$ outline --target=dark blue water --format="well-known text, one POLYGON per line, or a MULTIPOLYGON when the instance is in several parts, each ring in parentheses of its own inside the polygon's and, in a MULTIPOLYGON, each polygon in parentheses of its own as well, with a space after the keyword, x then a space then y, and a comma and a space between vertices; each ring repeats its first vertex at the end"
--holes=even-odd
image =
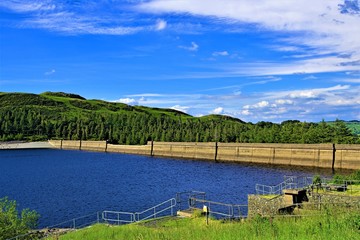
MULTIPOLYGON (((30 208, 41 214, 40 227, 49 226, 66 220, 102 210, 134 211, 140 211, 173 197, 178 192, 190 190, 206 191, 208 199, 227 203, 242 204, 247 203, 247 194, 255 192, 255 183, 275 185, 283 181, 284 175, 313 175, 318 173, 316 169, 282 168, 257 165, 220 163, 201 161, 171 159, 132 155, 58 150, 2 150, 0 154, 0 198, 7 196, 11 199, 16 200, 20 208, 30 208)), ((321 175, 329 175, 331 172, 322 172, 321 175)))

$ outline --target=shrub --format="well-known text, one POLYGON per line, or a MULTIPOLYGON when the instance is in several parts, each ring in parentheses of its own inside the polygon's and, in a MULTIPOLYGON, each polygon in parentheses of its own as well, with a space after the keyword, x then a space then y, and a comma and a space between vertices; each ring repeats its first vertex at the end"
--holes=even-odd
POLYGON ((17 206, 16 201, 10 200, 6 197, 0 199, 0 240, 7 239, 23 234, 25 234, 30 230, 36 227, 39 218, 39 214, 33 210, 25 209, 22 210, 20 216, 17 210, 17 206))
POLYGON ((351 180, 356 180, 360 181, 360 170, 357 170, 357 171, 350 175, 351 180))

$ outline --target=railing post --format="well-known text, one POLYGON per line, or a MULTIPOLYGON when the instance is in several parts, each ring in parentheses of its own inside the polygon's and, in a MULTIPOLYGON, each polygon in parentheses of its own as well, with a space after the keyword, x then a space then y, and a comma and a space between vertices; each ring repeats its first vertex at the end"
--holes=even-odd
POLYGON ((73 229, 76 229, 76 221, 77 220, 73 219, 73 229))
POLYGON ((153 153, 154 142, 155 141, 151 140, 151 147, 150 156, 151 156, 155 155, 153 153))
POLYGON ((217 162, 218 148, 218 143, 216 140, 215 144, 215 148, 214 161, 217 162))

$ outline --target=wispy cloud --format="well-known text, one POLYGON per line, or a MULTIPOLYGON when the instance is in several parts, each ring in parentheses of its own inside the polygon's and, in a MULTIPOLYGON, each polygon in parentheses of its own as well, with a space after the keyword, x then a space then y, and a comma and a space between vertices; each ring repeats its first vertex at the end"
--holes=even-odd
POLYGON ((172 109, 186 113, 187 113, 190 108, 191 107, 187 106, 176 105, 169 108, 172 109))
POLYGON ((114 2, 114 8, 108 10, 109 1, 100 1, 95 4, 89 1, 79 4, 71 1, 67 2, 51 0, 18 1, 12 0, 2 0, 0 3, 0 8, 13 12, 27 14, 27 16, 20 22, 13 26, 24 28, 35 28, 46 29, 50 31, 73 35, 84 34, 107 35, 125 35, 134 34, 143 31, 160 31, 165 29, 167 25, 166 21, 162 19, 143 18, 135 22, 138 13, 129 10, 125 11, 121 11, 115 7, 120 3, 114 2))
POLYGON ((220 51, 216 52, 212 52, 214 53, 211 55, 216 56, 227 56, 230 54, 226 51, 220 51))
POLYGON ((156 23, 155 28, 157 31, 160 31, 165 29, 167 25, 167 22, 165 20, 159 19, 158 19, 156 23))
POLYGON ((56 8, 55 4, 52 3, 52 1, 42 0, 25 1, 11 0, 2 0, 0 3, 0 8, 4 8, 17 12, 24 12, 45 11, 50 11, 55 9, 56 8))
POLYGON ((48 71, 43 74, 47 76, 55 74, 56 70, 54 69, 52 69, 48 71))
POLYGON ((189 51, 197 51, 199 47, 199 45, 194 42, 193 43, 192 41, 190 46, 180 46, 178 47, 189 51))
POLYGON ((220 107, 218 107, 214 109, 209 113, 214 114, 223 114, 224 112, 224 108, 220 107))
MULTIPOLYGON (((153 0, 144 2, 139 5, 139 10, 159 14, 171 12, 190 14, 194 16, 203 16, 209 18, 217 17, 218 21, 222 21, 228 25, 240 25, 242 23, 248 23, 259 29, 264 29, 272 31, 285 32, 294 34, 282 39, 284 46, 280 46, 276 47, 278 51, 289 52, 300 51, 299 46, 306 46, 314 51, 326 53, 335 55, 335 57, 319 57, 301 62, 297 62, 289 66, 273 63, 268 68, 263 64, 254 70, 260 74, 290 74, 298 72, 307 72, 311 73, 322 72, 352 71, 360 69, 359 64, 350 65, 346 65, 346 63, 359 60, 360 56, 360 35, 360 17, 359 19, 360 12, 354 5, 358 6, 358 1, 336 1, 320 0, 310 3, 306 0, 292 1, 276 1, 258 0, 255 5, 252 0, 226 0, 222 1, 210 0, 197 1, 187 0, 180 1, 174 0, 153 0), (343 57, 343 54, 349 55, 347 59, 343 57)), ((314 57, 314 52, 313 54, 307 57, 314 57)), ((306 56, 306 50, 302 56, 306 56)))
POLYGON ((113 100, 112 102, 116 102, 123 103, 130 105, 138 105, 138 101, 136 99, 132 98, 121 98, 117 100, 113 100))

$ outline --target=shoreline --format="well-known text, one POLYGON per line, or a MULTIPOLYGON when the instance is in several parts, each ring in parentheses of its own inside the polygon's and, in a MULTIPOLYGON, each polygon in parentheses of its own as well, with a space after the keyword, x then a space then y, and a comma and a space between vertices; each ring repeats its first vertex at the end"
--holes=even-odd
POLYGON ((55 147, 47 141, 45 142, 24 142, 16 141, 14 142, 0 142, 0 150, 13 150, 32 149, 56 149, 56 147, 55 147))

